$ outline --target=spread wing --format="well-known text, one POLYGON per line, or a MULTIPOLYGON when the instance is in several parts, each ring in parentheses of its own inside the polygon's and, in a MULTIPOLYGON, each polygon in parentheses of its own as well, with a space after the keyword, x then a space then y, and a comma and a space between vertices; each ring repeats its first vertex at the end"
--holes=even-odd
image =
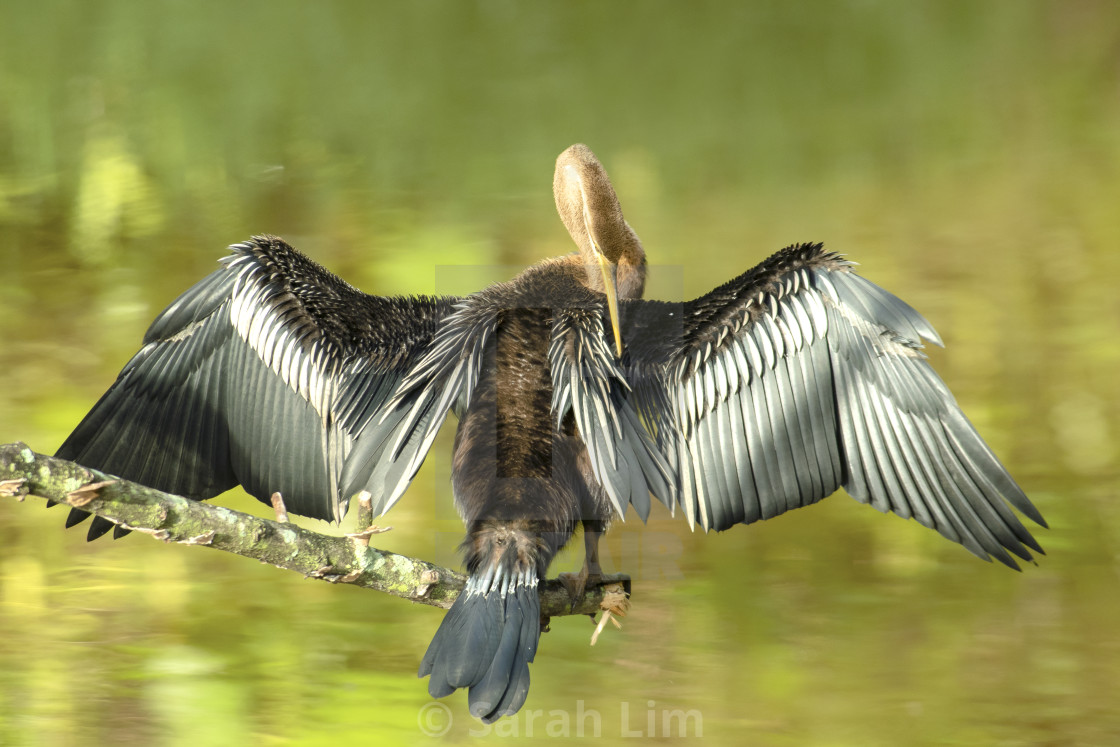
POLYGON ((1045 527, 1044 519, 973 428, 921 352, 921 340, 942 344, 931 326, 909 305, 854 273, 851 264, 815 245, 791 246, 707 295, 685 304, 633 301, 623 303, 623 335, 629 347, 629 379, 638 409, 674 469, 678 501, 690 523, 718 530, 771 517, 820 500, 841 487, 858 500, 922 523, 986 559, 990 556, 1017 568, 1009 552, 1027 561, 1040 547, 1007 504, 1045 527))
POLYGON ((431 341, 405 375, 384 407, 381 416, 369 424, 370 437, 364 436, 344 470, 343 477, 347 482, 377 485, 381 490, 381 498, 373 501, 375 515, 386 510, 404 491, 420 466, 438 431, 450 411, 459 416, 465 411, 481 375, 487 347, 494 338, 499 311, 479 299, 485 294, 477 294, 454 304, 431 341))
MULTIPOLYGON (((406 414, 385 408, 400 381, 425 352, 456 300, 444 298, 386 298, 364 295, 275 237, 258 237, 232 247, 221 268, 192 287, 160 314, 146 333, 143 347, 124 368, 113 385, 59 449, 58 456, 165 491, 197 499, 210 498, 238 484, 265 503, 278 490, 292 513, 328 520, 339 520, 351 495, 365 489, 383 511, 403 492, 430 444, 413 441, 389 456, 385 446, 395 441, 406 414), (389 467, 403 461, 412 469, 394 492, 373 478, 374 469, 347 469, 356 454, 363 465, 389 467)), ((102 535, 113 524, 96 519, 89 538, 102 535)), ((68 526, 86 517, 84 512, 74 511, 68 526)))

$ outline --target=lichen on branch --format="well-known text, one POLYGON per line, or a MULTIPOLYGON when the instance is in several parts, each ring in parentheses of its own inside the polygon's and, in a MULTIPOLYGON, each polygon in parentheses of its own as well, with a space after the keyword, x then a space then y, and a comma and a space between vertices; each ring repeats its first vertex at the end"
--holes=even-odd
MULTIPOLYGON (((377 533, 374 527, 348 536, 326 535, 288 523, 264 519, 223 507, 162 492, 104 474, 58 458, 35 453, 25 444, 19 442, 0 446, 0 496, 22 500, 32 496, 83 509, 131 530, 170 543, 204 546, 251 558, 313 578, 365 587, 421 603, 448 608, 465 585, 465 575, 423 560, 369 547, 369 537, 377 533)), ((629 585, 627 577, 613 576, 589 585, 584 595, 573 604, 563 583, 551 579, 540 586, 542 616, 597 613, 604 598, 629 585)))

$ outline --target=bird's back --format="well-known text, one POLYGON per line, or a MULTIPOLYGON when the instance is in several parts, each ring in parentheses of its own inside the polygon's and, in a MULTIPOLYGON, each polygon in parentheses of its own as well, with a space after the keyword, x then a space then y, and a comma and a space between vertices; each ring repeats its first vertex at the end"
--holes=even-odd
POLYGON ((556 263, 522 274, 501 292, 493 292, 484 301, 497 307, 495 331, 488 344, 478 384, 460 422, 456 437, 452 477, 457 504, 466 521, 517 519, 539 521, 563 532, 580 517, 580 504, 587 504, 592 491, 580 463, 586 463, 586 452, 570 418, 558 423, 552 411, 553 391, 549 355, 557 309, 588 302, 593 296, 575 281, 568 263, 556 263))

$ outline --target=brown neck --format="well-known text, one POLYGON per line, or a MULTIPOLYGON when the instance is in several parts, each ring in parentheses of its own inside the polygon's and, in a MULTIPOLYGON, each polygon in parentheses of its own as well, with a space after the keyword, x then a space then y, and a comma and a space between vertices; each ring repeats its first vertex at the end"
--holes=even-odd
POLYGON ((646 269, 645 254, 639 239, 625 220, 614 189, 602 165, 587 146, 579 144, 567 148, 557 159, 554 180, 554 194, 558 211, 565 226, 578 247, 586 272, 586 285, 595 290, 603 292, 603 279, 595 248, 611 263, 617 266, 617 289, 620 298, 639 298, 643 294, 646 269))

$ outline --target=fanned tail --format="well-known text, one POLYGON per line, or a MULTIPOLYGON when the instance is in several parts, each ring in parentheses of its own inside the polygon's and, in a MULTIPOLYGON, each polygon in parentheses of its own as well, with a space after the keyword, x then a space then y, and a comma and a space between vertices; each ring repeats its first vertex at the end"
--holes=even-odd
POLYGON ((460 688, 469 688, 469 708, 471 715, 490 723, 502 716, 516 713, 526 701, 530 680, 528 664, 534 659, 540 634, 540 604, 537 588, 538 579, 531 569, 506 574, 503 568, 490 567, 470 578, 465 589, 445 616, 420 665, 418 676, 430 676, 429 693, 436 698, 445 696, 460 688))

